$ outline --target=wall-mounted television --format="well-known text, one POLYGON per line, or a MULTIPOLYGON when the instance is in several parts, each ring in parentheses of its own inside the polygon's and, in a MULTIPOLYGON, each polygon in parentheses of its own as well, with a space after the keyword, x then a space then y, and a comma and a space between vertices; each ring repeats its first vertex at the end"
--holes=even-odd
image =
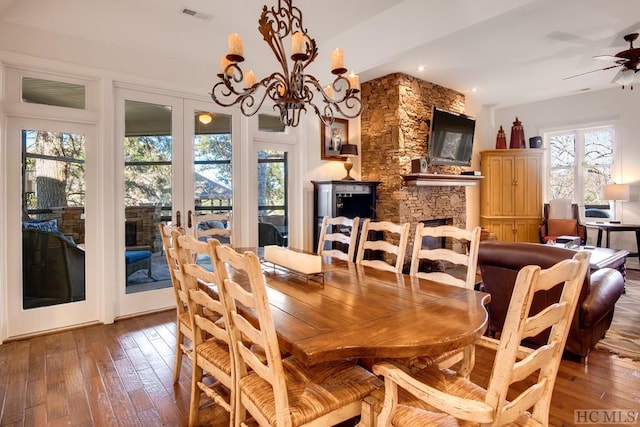
POLYGON ((428 142, 428 160, 430 164, 437 165, 448 165, 471 166, 471 161, 475 127, 475 118, 461 114, 447 111, 433 107, 432 116, 430 126, 430 136, 428 142))

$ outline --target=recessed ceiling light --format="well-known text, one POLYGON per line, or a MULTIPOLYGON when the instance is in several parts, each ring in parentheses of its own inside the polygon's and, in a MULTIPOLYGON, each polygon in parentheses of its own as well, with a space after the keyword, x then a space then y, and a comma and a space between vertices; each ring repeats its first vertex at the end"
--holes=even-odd
POLYGON ((417 70, 420 72, 423 72, 425 70, 425 66, 421 65, 420 65, 417 70))
POLYGON ((476 92, 477 90, 476 86, 475 88, 474 86, 471 90, 472 92, 476 92))

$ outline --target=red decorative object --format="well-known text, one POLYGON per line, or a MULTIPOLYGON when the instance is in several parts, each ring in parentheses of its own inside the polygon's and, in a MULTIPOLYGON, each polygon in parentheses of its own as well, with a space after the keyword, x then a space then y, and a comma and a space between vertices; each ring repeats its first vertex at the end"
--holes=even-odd
POLYGON ((496 143, 496 149, 506 149, 507 147, 506 135, 503 129, 502 125, 501 125, 497 134, 496 143))
POLYGON ((526 148, 524 135, 524 131, 521 123, 517 117, 516 117, 511 130, 510 148, 526 148))

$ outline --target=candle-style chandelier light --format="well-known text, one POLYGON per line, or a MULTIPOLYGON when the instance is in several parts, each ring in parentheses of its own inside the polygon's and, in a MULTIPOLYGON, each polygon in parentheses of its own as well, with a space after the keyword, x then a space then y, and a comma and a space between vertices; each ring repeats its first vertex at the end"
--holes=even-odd
POLYGON ((292 0, 278 0, 278 6, 270 9, 264 6, 259 21, 259 31, 272 50, 282 68, 257 82, 253 71, 243 72, 239 64, 244 61, 244 54, 242 40, 237 34, 230 34, 229 39, 229 53, 221 58, 221 72, 217 76, 221 79, 213 87, 211 97, 218 104, 226 107, 238 104, 244 115, 251 116, 258 112, 267 98, 273 101, 273 108, 278 110, 281 121, 285 126, 298 126, 301 112, 311 107, 326 125, 331 126, 337 113, 346 118, 354 118, 360 115, 362 106, 359 96, 359 77, 353 73, 346 75, 347 70, 344 66, 342 49, 335 49, 331 54, 331 73, 336 76, 332 83, 323 88, 316 77, 310 74, 305 74, 305 69, 316 59, 318 52, 315 40, 310 37, 302 24, 302 11, 292 5, 292 0), (287 38, 291 39, 291 48, 288 55, 284 43, 287 38))

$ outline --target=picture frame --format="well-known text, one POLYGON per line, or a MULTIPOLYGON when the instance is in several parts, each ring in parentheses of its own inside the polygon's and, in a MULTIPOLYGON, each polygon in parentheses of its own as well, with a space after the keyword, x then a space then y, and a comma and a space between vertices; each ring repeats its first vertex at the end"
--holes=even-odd
POLYGON ((346 160, 346 156, 340 156, 340 149, 343 144, 349 143, 348 126, 348 120, 345 119, 335 118, 332 127, 326 126, 321 120, 321 160, 346 160))

